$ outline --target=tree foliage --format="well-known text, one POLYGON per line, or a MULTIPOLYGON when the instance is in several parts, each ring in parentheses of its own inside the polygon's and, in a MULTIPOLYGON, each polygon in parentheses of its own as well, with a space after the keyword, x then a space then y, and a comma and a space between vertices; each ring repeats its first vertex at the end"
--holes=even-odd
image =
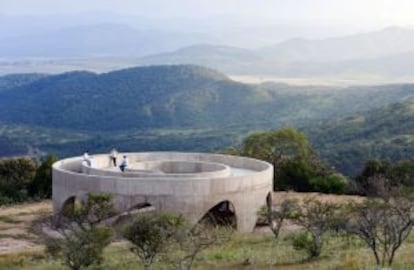
POLYGON ((31 183, 36 172, 36 163, 29 159, 20 158, 18 159, 8 159, 0 161, 0 205, 7 203, 17 202, 21 202, 27 200, 28 196, 27 192, 28 188, 31 183))
POLYGON ((44 198, 51 198, 52 194, 52 167, 53 163, 57 161, 57 158, 53 155, 48 155, 45 159, 37 169, 32 182, 30 184, 28 189, 29 195, 33 197, 44 198))
POLYGON ((71 212, 66 212, 66 215, 61 220, 58 230, 62 236, 58 238, 53 238, 47 237, 46 242, 47 252, 56 258, 62 258, 64 264, 71 269, 78 270, 93 265, 99 265, 103 259, 102 254, 104 249, 111 241, 113 230, 101 223, 104 219, 113 215, 114 211, 112 200, 112 196, 108 194, 88 194, 87 200, 83 201, 74 206, 71 212))
POLYGON ((343 194, 348 190, 346 190, 348 186, 348 180, 342 175, 338 173, 333 173, 325 176, 318 176, 310 179, 310 184, 313 190, 319 191, 323 193, 338 194, 343 194))
POLYGON ((302 206, 295 208, 299 210, 292 218, 294 223, 304 228, 306 234, 300 237, 300 241, 298 242, 297 247, 304 248, 310 258, 318 257, 321 253, 323 245, 323 240, 322 236, 336 224, 338 220, 340 211, 339 205, 333 203, 323 202, 312 198, 304 201, 302 206), (305 239, 309 237, 308 241, 305 239))
POLYGON ((403 191, 408 188, 409 189, 414 187, 414 162, 413 158, 408 160, 405 160, 394 163, 394 164, 388 161, 380 160, 371 160, 367 161, 361 173, 355 179, 356 182, 359 188, 359 192, 365 195, 372 196, 377 196, 381 197, 394 195, 392 193, 403 191))
POLYGON ((311 152, 308 139, 304 134, 292 128, 284 128, 279 130, 267 132, 261 132, 252 134, 245 139, 242 146, 242 155, 253 157, 259 159, 265 160, 278 167, 284 160, 299 157, 307 157, 311 152))
MULTIPOLYGON (((255 133, 247 137, 244 141, 239 152, 242 155, 264 160, 272 164, 274 168, 274 190, 288 190, 292 189, 296 191, 316 191, 330 193, 343 193, 347 186, 347 182, 345 178, 339 174, 331 170, 322 162, 317 158, 307 139, 306 135, 295 129, 291 128, 284 128, 279 130, 255 133)), ((232 153, 238 153, 233 150, 232 153)))
POLYGON ((157 214, 159 213, 145 213, 141 215, 138 215, 134 221, 131 224, 127 225, 123 232, 123 237, 129 241, 132 245, 131 251, 137 255, 143 264, 144 269, 151 269, 154 262, 159 256, 165 254, 176 236, 179 228, 184 225, 184 219, 180 216, 176 216, 165 213, 157 214))

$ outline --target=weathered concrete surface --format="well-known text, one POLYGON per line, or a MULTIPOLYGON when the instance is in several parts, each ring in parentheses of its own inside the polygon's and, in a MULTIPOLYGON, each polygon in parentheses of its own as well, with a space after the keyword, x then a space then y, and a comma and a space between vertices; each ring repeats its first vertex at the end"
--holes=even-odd
POLYGON ((69 198, 83 199, 89 193, 105 192, 113 194, 116 208, 122 212, 144 203, 151 204, 155 209, 184 215, 193 223, 198 222, 208 211, 221 202, 228 201, 234 206, 237 220, 237 229, 245 233, 253 230, 257 219, 256 214, 260 207, 266 203, 266 196, 272 191, 273 171, 273 166, 265 162, 249 158, 217 154, 168 152, 150 152, 146 153, 120 153, 119 157, 127 154, 129 161, 129 170, 123 173, 116 168, 111 166, 109 155, 93 155, 91 168, 82 163, 82 157, 71 158, 58 161, 53 166, 53 207, 56 220, 60 219, 59 215, 64 204, 69 198))

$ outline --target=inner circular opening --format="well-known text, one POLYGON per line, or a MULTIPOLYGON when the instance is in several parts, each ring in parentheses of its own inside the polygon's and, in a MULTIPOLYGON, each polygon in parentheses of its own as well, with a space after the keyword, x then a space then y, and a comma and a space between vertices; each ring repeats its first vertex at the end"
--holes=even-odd
POLYGON ((226 169, 226 166, 221 164, 201 162, 179 161, 146 161, 142 162, 132 163, 128 170, 135 170, 151 172, 170 174, 190 174, 208 172, 213 172, 226 169))

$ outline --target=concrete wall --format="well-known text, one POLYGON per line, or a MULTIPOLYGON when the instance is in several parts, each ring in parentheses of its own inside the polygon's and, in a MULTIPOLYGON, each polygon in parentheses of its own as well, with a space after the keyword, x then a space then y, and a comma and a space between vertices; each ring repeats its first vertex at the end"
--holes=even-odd
MULTIPOLYGON (((138 204, 145 202, 153 205, 156 209, 185 215, 192 223, 196 223, 213 207, 223 201, 229 201, 234 205, 237 219, 237 229, 244 232, 252 231, 256 221, 256 213, 259 208, 266 203, 266 197, 272 189, 273 169, 271 165, 265 162, 248 158, 216 154, 165 152, 153 152, 151 153, 125 153, 128 157, 130 164, 151 161, 169 160, 195 162, 220 163, 229 169, 233 167, 251 170, 247 174, 238 176, 226 175, 211 175, 214 171, 196 174, 191 173, 194 177, 183 177, 178 174, 147 175, 143 177, 129 172, 121 172, 110 170, 110 164, 108 155, 97 155, 92 157, 92 168, 83 168, 81 157, 67 159, 56 162, 53 166, 53 200, 54 212, 57 219, 64 203, 70 197, 75 196, 80 199, 84 198, 86 194, 101 192, 114 194, 114 203, 119 211, 125 211, 138 204)), ((223 167, 217 166, 218 171, 223 167)))

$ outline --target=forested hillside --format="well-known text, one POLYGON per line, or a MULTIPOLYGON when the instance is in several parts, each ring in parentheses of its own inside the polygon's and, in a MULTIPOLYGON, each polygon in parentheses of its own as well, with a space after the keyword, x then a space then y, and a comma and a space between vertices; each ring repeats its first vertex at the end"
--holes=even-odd
POLYGON ((337 169, 352 174, 357 174, 361 169, 365 161, 371 159, 385 159, 389 161, 413 158, 414 154, 414 99, 412 98, 399 103, 392 104, 365 112, 321 122, 305 128, 316 148, 320 154, 326 161, 337 169))
POLYGON ((102 74, 83 72, 73 72, 47 77, 19 87, 0 93, 0 122, 77 130, 100 131, 163 128, 222 128, 226 126, 250 126, 257 128, 275 126, 304 124, 310 120, 333 117, 357 111, 369 109, 399 101, 413 94, 414 85, 392 85, 377 87, 355 87, 340 89, 321 87, 295 87, 282 84, 271 84, 251 85, 234 82, 224 75, 213 70, 196 66, 158 66, 133 68, 102 74))
POLYGON ((322 158, 346 174, 354 174, 367 159, 380 157, 394 159, 408 158, 414 154, 413 146, 414 118, 413 114, 414 84, 339 88, 311 86, 293 86, 269 83, 254 85, 235 82, 217 71, 197 66, 196 65, 138 67, 101 74, 86 72, 74 72, 48 76, 38 75, 13 75, 16 80, 0 76, 0 82, 8 82, 4 88, 0 88, 0 156, 21 155, 30 150, 38 153, 51 152, 61 156, 76 155, 88 149, 94 152, 108 151, 112 146, 124 151, 164 150, 215 151, 239 144, 246 135, 253 131, 275 129, 285 126, 299 127, 307 133, 322 158))
POLYGON ((13 88, 20 86, 26 85, 36 81, 47 76, 48 75, 42 74, 33 73, 29 73, 27 74, 13 74, 2 76, 0 78, 0 92, 13 88))

